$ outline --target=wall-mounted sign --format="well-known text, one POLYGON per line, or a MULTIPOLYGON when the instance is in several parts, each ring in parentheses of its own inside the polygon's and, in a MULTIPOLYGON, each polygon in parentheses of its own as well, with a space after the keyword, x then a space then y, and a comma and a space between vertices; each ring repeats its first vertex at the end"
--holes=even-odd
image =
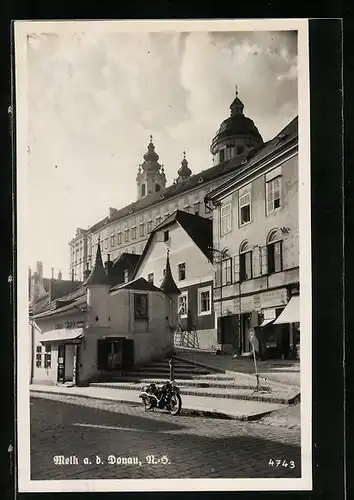
POLYGON ((85 321, 83 320, 79 320, 77 321, 68 321, 61 323, 59 323, 55 325, 55 329, 64 329, 81 328, 85 326, 85 321))

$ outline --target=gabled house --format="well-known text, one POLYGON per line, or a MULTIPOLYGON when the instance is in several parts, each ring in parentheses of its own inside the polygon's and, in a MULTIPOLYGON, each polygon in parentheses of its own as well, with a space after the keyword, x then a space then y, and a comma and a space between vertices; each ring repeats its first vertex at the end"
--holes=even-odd
MULTIPOLYGON (((130 280, 122 283, 113 273, 107 272, 112 266, 103 264, 100 245, 98 244, 95 264, 84 284, 74 291, 53 301, 34 313, 33 318, 35 325, 33 341, 32 366, 32 383, 87 385, 94 380, 109 380, 141 364, 145 364, 152 360, 163 358, 171 352, 173 347, 173 331, 177 322, 177 299, 179 292, 171 277, 159 288, 143 278, 130 280)), ((165 255, 165 265, 168 266, 168 256, 165 255)))
POLYGON ((212 296, 212 289, 214 273, 212 259, 212 221, 203 217, 176 210, 152 231, 142 254, 139 260, 134 274, 136 278, 142 277, 157 286, 161 284, 167 271, 165 257, 167 249, 169 253, 170 271, 177 286, 181 293, 178 298, 179 323, 183 331, 194 331, 194 347, 202 349, 209 349, 216 344, 216 332, 215 319, 212 296))
POLYGON ((300 335, 299 326, 299 226, 298 121, 297 116, 275 137, 260 148, 256 154, 239 169, 231 179, 218 187, 206 196, 205 203, 214 210, 213 238, 215 249, 224 250, 224 258, 215 264, 214 302, 218 320, 218 341, 224 350, 229 349, 238 354, 252 353, 251 339, 253 330, 256 336, 255 347, 262 357, 296 357, 299 350, 300 335))

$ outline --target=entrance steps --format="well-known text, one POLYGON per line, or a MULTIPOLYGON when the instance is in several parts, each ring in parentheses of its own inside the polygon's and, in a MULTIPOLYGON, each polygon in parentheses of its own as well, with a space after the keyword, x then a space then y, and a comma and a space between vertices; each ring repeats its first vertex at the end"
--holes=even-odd
MULTIPOLYGON (((297 402, 299 395, 293 390, 279 384, 261 384, 256 391, 256 377, 239 373, 230 374, 220 373, 224 370, 215 370, 175 358, 174 363, 174 376, 176 384, 180 387, 181 395, 196 396, 203 398, 211 397, 217 400, 224 399, 250 400, 278 404, 291 404, 297 402)), ((128 391, 139 391, 145 386, 150 383, 160 384, 169 379, 170 374, 168 360, 163 360, 113 378, 109 382, 102 381, 89 384, 90 386, 128 391)))

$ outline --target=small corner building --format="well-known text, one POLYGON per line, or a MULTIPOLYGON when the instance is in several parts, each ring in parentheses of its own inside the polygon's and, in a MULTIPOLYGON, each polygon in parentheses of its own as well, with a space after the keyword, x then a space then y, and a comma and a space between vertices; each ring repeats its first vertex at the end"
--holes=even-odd
MULTIPOLYGON (((100 244, 98 244, 94 269, 86 271, 85 282, 74 291, 51 302, 41 309, 37 309, 31 316, 32 330, 32 359, 31 382, 52 385, 69 383, 75 385, 87 385, 91 382, 111 379, 150 361, 163 358, 170 354, 173 348, 173 333, 177 320, 177 304, 179 291, 170 273, 166 273, 165 279, 159 288, 144 278, 132 278, 135 256, 122 256, 114 262, 108 261, 103 266, 100 244)), ((165 253, 165 267, 169 268, 168 258, 165 253)))
POLYGON ((181 339, 177 340, 177 335, 175 335, 175 344, 202 349, 210 349, 217 343, 215 317, 213 302, 213 285, 214 273, 212 257, 212 244, 213 236, 212 221, 203 217, 185 212, 177 209, 152 231, 142 254, 139 260, 134 274, 134 278, 144 278, 158 287, 162 283, 166 272, 166 249, 169 253, 169 259, 172 276, 180 292, 178 299, 178 323, 179 329, 192 335, 185 335, 186 343, 180 344, 181 339))
POLYGON ((215 263, 214 304, 217 316, 218 342, 223 350, 245 355, 252 353, 252 343, 262 359, 271 358, 293 359, 299 357, 300 345, 300 321, 299 232, 298 212, 299 208, 298 141, 298 120, 296 116, 278 135, 260 147, 236 173, 232 179, 216 188, 205 197, 205 203, 216 212, 213 218, 213 232, 214 246, 226 249, 225 258, 215 263))

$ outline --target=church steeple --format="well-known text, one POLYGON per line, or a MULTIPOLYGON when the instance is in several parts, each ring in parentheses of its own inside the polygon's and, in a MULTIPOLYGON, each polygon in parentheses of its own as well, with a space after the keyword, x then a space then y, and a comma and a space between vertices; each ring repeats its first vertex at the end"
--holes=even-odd
POLYGON ((139 166, 136 180, 137 182, 138 194, 137 199, 139 199, 154 192, 160 191, 162 189, 166 186, 166 178, 163 166, 158 161, 160 156, 156 153, 152 135, 150 135, 150 141, 147 148, 147 152, 143 156, 144 162, 139 166))
POLYGON ((243 114, 244 105, 243 104, 241 100, 239 99, 238 94, 238 87, 236 84, 236 95, 234 100, 230 106, 230 116, 234 116, 238 114, 243 114))
POLYGON ((177 182, 183 181, 191 176, 192 172, 188 165, 188 162, 186 158, 186 153, 184 150, 183 154, 183 158, 181 164, 181 166, 178 171, 178 175, 177 182))

